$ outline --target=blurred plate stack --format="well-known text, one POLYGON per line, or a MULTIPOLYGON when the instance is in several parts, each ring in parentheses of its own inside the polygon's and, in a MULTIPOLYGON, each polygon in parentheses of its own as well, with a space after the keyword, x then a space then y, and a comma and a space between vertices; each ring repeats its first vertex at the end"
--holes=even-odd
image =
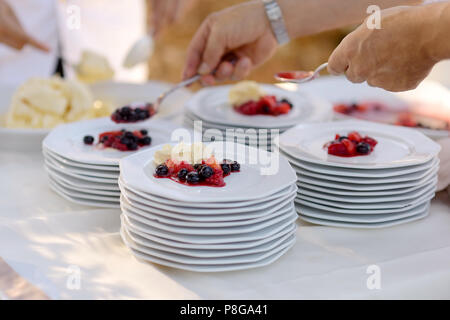
MULTIPOLYGON (((119 182, 122 193, 121 198, 122 222, 121 235, 124 242, 134 256, 140 260, 181 269, 199 272, 210 272, 229 271, 263 266, 274 262, 294 245, 297 216, 293 202, 297 191, 295 174, 285 158, 280 159, 280 166, 277 175, 261 175, 259 165, 241 162, 241 171, 225 177, 225 187, 191 186, 178 183, 170 179, 158 178, 154 176, 155 166, 153 159, 154 153, 161 148, 157 146, 125 158, 120 161, 121 176, 119 182)), ((216 158, 221 159, 217 152, 216 158)))
POLYGON ((435 194, 439 164, 437 156, 440 150, 440 146, 418 131, 406 128, 354 120, 316 124, 303 124, 289 130, 280 137, 280 153, 286 156, 297 174, 298 195, 295 200, 297 211, 303 220, 317 224, 333 226, 359 228, 376 228, 392 226, 423 218, 428 215, 429 203, 435 194), (329 155, 324 145, 338 134, 345 136, 353 130, 376 139, 378 143, 372 153, 366 156, 344 157, 329 155))
POLYGON ((42 146, 45 163, 45 170, 47 171, 50 187, 57 193, 68 200, 75 203, 99 207, 115 208, 119 207, 120 190, 118 184, 120 159, 133 153, 133 151, 120 151, 110 148, 104 149, 96 146, 99 134, 105 132, 125 129, 129 131, 146 129, 152 140, 151 145, 169 142, 171 133, 176 128, 171 124, 164 121, 154 120, 136 124, 115 124, 108 118, 102 118, 58 126, 44 139, 42 146), (85 145, 83 139, 87 134, 95 137, 94 145, 85 145))
POLYGON ((277 100, 288 99, 294 107, 288 114, 276 116, 266 115, 245 115, 237 112, 228 102, 229 85, 206 88, 199 91, 188 100, 185 107, 185 113, 184 124, 202 132, 204 141, 231 141, 265 149, 270 151, 274 140, 282 133, 299 123, 308 122, 314 122, 328 120, 331 116, 331 104, 309 94, 301 95, 294 91, 285 90, 273 85, 261 85, 261 87, 267 94, 276 96, 277 100))

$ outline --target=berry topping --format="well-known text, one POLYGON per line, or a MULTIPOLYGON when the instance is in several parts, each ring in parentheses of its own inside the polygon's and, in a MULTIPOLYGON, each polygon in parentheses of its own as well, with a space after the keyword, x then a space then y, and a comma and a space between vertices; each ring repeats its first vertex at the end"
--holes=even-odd
POLYGON ((207 165, 203 165, 200 170, 199 173, 199 174, 201 178, 206 179, 210 177, 214 174, 214 170, 210 167, 207 165))
MULTIPOLYGON (((148 103, 141 106, 138 106, 133 108, 129 106, 125 106, 116 110, 111 116, 111 120, 117 123, 130 123, 145 120, 153 116, 156 112, 154 109, 152 104, 148 103)), ((146 132, 141 134, 146 135, 146 132)), ((142 130, 145 131, 147 130, 142 130)))
POLYGON ((187 177, 188 172, 189 173, 187 169, 184 168, 180 170, 177 175, 179 180, 182 181, 186 181, 187 177))
POLYGON ((113 131, 101 133, 98 140, 100 145, 105 148, 112 148, 116 149, 120 151, 133 151, 139 149, 140 147, 147 146, 151 144, 151 137, 142 134, 142 132, 137 130, 132 132, 123 129, 119 131, 113 131))
POLYGON ((86 135, 83 139, 84 144, 91 145, 92 145, 94 141, 94 137, 89 135, 86 135))
POLYGON ((227 163, 223 163, 222 165, 221 163, 221 166, 224 176, 230 174, 231 170, 231 165, 227 163))
POLYGON ((283 114, 287 114, 293 107, 292 103, 289 100, 285 99, 278 101, 275 96, 270 95, 266 95, 261 97, 257 102, 252 100, 242 104, 234 106, 235 110, 240 113, 247 115, 268 115, 277 116, 283 114))
POLYGON ((240 164, 236 161, 234 161, 231 165, 231 171, 234 172, 239 171, 240 169, 240 164))
POLYGON ((371 147, 368 143, 364 142, 359 142, 356 148, 356 151, 361 154, 367 154, 371 151, 371 147))
POLYGON ((377 144, 376 140, 368 136, 362 137, 358 132, 354 131, 345 136, 341 136, 337 133, 334 140, 327 143, 324 147, 327 148, 329 154, 342 157, 350 157, 366 155, 370 154, 374 149, 377 144))
POLYGON ((162 177, 167 176, 169 173, 169 168, 164 164, 160 164, 162 165, 157 166, 155 172, 157 176, 162 177))
POLYGON ((196 184, 200 182, 200 176, 197 172, 193 171, 191 172, 189 172, 186 177, 187 182, 191 184, 196 184))

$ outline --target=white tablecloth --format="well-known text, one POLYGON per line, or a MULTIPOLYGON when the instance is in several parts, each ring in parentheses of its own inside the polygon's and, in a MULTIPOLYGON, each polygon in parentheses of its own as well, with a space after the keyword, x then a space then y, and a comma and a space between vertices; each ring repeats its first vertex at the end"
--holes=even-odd
POLYGON ((42 155, 30 153, 8 153, 1 151, 0 159, 0 255, 17 273, 42 290, 51 298, 99 299, 120 298, 177 299, 236 299, 359 298, 450 298, 450 200, 446 192, 440 193, 432 203, 430 216, 426 219, 401 226, 378 230, 357 230, 315 226, 299 222, 298 239, 295 247, 274 264, 262 268, 236 272, 203 274, 177 270, 140 262, 133 258, 122 243, 117 232, 119 227, 119 210, 99 209, 71 204, 54 193, 47 187, 42 155), (371 275, 367 273, 367 268, 372 265, 379 266, 381 289, 368 289, 367 280, 371 275))

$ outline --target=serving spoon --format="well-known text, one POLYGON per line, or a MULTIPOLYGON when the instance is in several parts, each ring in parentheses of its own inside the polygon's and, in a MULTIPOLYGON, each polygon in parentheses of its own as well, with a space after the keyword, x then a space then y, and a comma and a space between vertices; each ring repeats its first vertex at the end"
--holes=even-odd
POLYGON ((328 66, 328 62, 322 64, 313 71, 296 71, 280 72, 275 74, 275 79, 281 82, 286 82, 299 84, 308 82, 315 79, 319 77, 319 73, 328 66))

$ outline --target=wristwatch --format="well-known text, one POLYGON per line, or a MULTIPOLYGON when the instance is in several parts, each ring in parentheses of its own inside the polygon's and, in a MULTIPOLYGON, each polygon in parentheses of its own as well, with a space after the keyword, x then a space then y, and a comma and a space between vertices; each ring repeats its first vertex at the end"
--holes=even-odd
POLYGON ((279 44, 282 45, 289 42, 290 40, 285 24, 282 13, 281 9, 276 1, 277 0, 262 0, 264 4, 267 16, 271 24, 272 30, 279 44))

